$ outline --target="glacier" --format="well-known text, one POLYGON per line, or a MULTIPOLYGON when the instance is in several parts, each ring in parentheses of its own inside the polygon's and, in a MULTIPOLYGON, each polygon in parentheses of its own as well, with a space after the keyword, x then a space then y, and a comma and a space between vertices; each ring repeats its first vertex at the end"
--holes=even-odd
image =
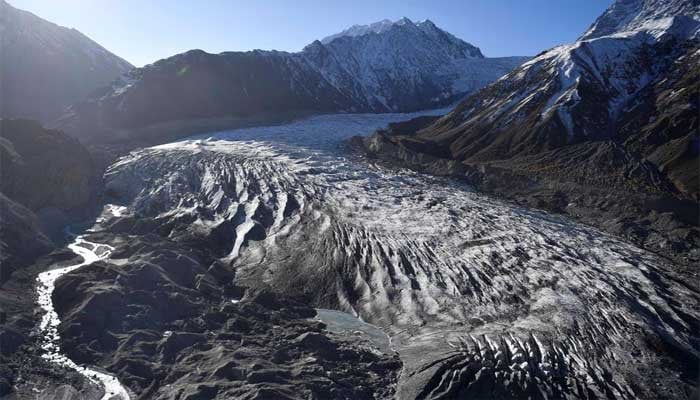
POLYGON ((680 279, 666 260, 612 236, 561 217, 521 207, 482 195, 458 181, 382 165, 349 152, 345 140, 355 135, 366 135, 390 122, 409 118, 417 114, 322 115, 284 125, 217 132, 133 152, 112 165, 105 176, 108 193, 134 214, 170 227, 170 238, 176 240, 185 231, 202 234, 204 244, 213 232, 226 232, 227 244, 209 249, 236 270, 236 283, 246 287, 268 287, 288 294, 302 289, 318 307, 344 311, 383 329, 404 364, 397 391, 398 398, 441 398, 457 395, 478 395, 485 385, 512 394, 539 393, 544 396, 636 398, 661 380, 680 390, 683 373, 698 356, 697 326, 700 319, 700 294, 695 286, 680 279))

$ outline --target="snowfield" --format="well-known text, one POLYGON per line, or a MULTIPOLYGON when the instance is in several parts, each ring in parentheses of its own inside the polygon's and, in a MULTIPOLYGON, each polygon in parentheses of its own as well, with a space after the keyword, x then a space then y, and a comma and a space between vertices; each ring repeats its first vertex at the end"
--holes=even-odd
POLYGON ((316 307, 341 309, 385 330, 404 364, 398 398, 436 398, 490 382, 508 393, 537 393, 548 396, 636 398, 659 380, 680 380, 686 364, 698 358, 697 328, 700 315, 700 296, 695 285, 676 278, 666 261, 620 240, 560 217, 504 203, 474 192, 461 183, 401 169, 391 169, 352 155, 343 142, 353 135, 366 135, 392 121, 404 120, 416 115, 387 114, 379 115, 325 115, 279 126, 250 128, 215 133, 134 152, 111 166, 106 175, 107 189, 129 207, 129 212, 168 224, 188 221, 182 228, 229 237, 226 247, 211 249, 237 268, 236 281, 247 286, 267 285, 287 293, 302 288, 315 296, 316 307))

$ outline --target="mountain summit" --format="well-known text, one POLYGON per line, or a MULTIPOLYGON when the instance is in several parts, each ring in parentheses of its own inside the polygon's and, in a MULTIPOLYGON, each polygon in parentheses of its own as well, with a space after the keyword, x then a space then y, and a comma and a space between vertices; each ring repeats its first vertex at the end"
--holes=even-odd
POLYGON ((700 20, 700 2, 693 0, 619 0, 612 4, 592 25, 578 40, 589 40, 609 35, 620 35, 626 32, 630 34, 643 31, 653 31, 662 32, 664 27, 677 18, 700 20))
POLYGON ((325 37, 320 41, 324 44, 327 44, 339 37, 354 37, 366 35, 371 33, 380 34, 391 28, 396 23, 386 19, 366 25, 354 25, 351 27, 342 31, 342 32, 325 37))
POLYGON ((376 111, 412 111, 450 102, 496 79, 524 60, 524 58, 486 59, 478 48, 442 30, 429 21, 414 23, 406 17, 394 22, 383 21, 363 26, 354 26, 338 34, 313 43, 305 48, 302 54, 329 82, 350 95, 355 103, 376 111), (466 84, 459 81, 468 77, 470 82, 466 84))
MULTIPOLYGON (((84 139, 101 141, 114 139, 116 132, 132 131, 170 121, 211 120, 225 118, 234 119, 335 112, 407 112, 448 105, 493 81, 524 61, 525 57, 485 58, 478 48, 442 30, 429 21, 415 23, 405 18, 395 22, 383 21, 365 26, 355 26, 321 41, 316 40, 297 53, 273 51, 227 52, 215 55, 196 50, 183 53, 130 72, 87 100, 78 104, 59 122, 59 126, 84 139)), ((192 131, 187 127, 181 130, 186 134, 192 131)), ((190 122, 178 122, 183 126, 190 122)))
POLYGON ((327 45, 339 38, 355 38, 364 36, 381 35, 394 30, 400 31, 402 29, 415 32, 421 32, 431 38, 441 38, 443 43, 447 42, 465 48, 465 52, 464 56, 468 58, 484 58, 479 49, 455 37, 447 32, 440 29, 434 23, 428 19, 416 23, 405 17, 393 22, 387 19, 366 25, 355 25, 336 34, 328 36, 322 39, 321 43, 327 45))

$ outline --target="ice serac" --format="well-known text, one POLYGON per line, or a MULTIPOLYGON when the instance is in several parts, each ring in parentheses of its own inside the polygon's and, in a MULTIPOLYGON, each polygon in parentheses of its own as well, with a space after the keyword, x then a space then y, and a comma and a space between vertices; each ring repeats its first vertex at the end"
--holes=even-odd
POLYGON ((177 128, 184 132, 181 136, 198 131, 214 130, 248 123, 253 119, 276 119, 331 112, 406 112, 437 107, 455 102, 467 94, 493 81, 524 61, 526 57, 485 58, 478 48, 442 30, 430 21, 414 23, 406 18, 395 22, 384 21, 367 26, 355 26, 340 34, 310 44, 298 53, 272 51, 232 52, 209 54, 199 50, 189 51, 132 71, 84 101, 77 103, 55 125, 86 140, 105 142, 155 136, 154 142, 163 141, 156 132, 160 130, 173 137, 177 128))
POLYGON ((134 66, 113 54, 75 29, 65 28, 42 19, 28 12, 14 8, 3 0, 0 0, 0 53, 2 57, 2 67, 0 71, 1 90, 0 97, 0 117, 18 117, 36 119, 47 122, 59 116, 64 108, 88 95, 94 90, 107 84, 134 66))

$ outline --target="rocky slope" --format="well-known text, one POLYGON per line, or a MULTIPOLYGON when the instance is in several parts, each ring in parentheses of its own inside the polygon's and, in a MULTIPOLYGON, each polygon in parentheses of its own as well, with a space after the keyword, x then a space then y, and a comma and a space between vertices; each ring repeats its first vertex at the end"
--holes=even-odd
POLYGON ((0 117, 18 117, 35 119, 46 122, 55 118, 69 105, 80 100, 97 88, 104 86, 123 73, 132 68, 129 63, 111 53, 78 31, 53 24, 25 11, 17 9, 2 0, 0 0, 0 52, 3 62, 0 72, 0 117))
POLYGON ((698 261, 700 242, 698 223, 698 99, 700 76, 700 4, 696 1, 659 1, 628 0, 615 2, 577 42, 546 51, 527 62, 493 84, 470 96, 447 115, 427 126, 417 126, 414 132, 381 132, 363 143, 373 155, 401 161, 438 172, 465 176, 483 189, 537 206, 563 212, 627 237, 688 265, 698 261))
POLYGON ((2 276, 7 278, 11 272, 20 266, 30 264, 34 259, 52 248, 51 242, 47 237, 59 237, 64 225, 71 216, 80 215, 85 216, 87 210, 96 197, 98 180, 90 155, 76 140, 58 131, 45 129, 36 121, 16 119, 1 119, 0 124, 0 189, 3 215, 0 241, 3 247, 2 256, 2 276))
POLYGON ((43 231, 36 215, 25 207, 0 193, 0 214, 3 218, 0 222, 0 285, 9 279, 10 275, 17 269, 30 264, 40 255, 48 253, 55 247, 43 231))
POLYGON ((494 80, 524 61, 523 57, 486 59, 477 48, 439 29, 430 21, 415 23, 406 18, 387 25, 381 32, 369 31, 363 34, 341 34, 331 40, 316 41, 297 53, 271 51, 233 52, 211 54, 195 50, 165 59, 143 68, 133 70, 86 100, 77 104, 57 122, 57 126, 85 140, 94 142, 137 140, 144 136, 160 136, 180 128, 188 133, 210 129, 223 118, 230 127, 252 118, 285 116, 290 117, 311 113, 412 111, 450 103, 494 80))

